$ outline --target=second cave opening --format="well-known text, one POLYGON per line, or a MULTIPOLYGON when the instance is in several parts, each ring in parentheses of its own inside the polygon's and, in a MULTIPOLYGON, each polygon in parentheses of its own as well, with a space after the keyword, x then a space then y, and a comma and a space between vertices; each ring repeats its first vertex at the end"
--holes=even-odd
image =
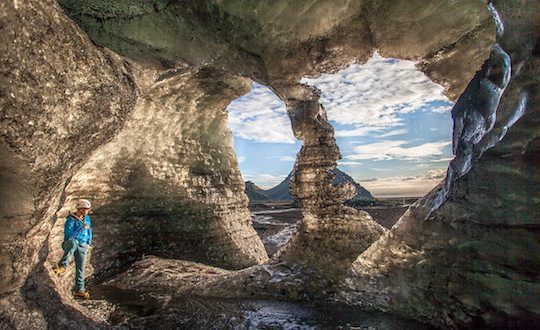
MULTIPOLYGON (((366 211, 379 223, 389 229, 415 200, 434 188, 445 176, 448 164, 452 157, 451 145, 452 127, 451 109, 453 104, 444 94, 444 87, 435 83, 418 69, 415 62, 383 57, 376 52, 365 64, 353 64, 335 73, 303 78, 301 83, 316 87, 321 93, 321 102, 335 131, 334 135, 342 156, 334 171, 334 184, 351 183, 357 194, 345 204, 366 211)), ((290 191, 290 177, 301 142, 294 137, 285 104, 269 87, 253 82, 250 92, 233 101, 228 107, 229 125, 234 133, 234 145, 255 227, 271 256, 292 236, 302 215, 290 191)))

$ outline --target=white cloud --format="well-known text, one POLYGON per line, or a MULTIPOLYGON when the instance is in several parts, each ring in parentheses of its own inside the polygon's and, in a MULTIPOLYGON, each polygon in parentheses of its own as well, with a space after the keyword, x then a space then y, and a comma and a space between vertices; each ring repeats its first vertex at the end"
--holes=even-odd
POLYGON ((416 160, 435 156, 439 156, 443 154, 443 149, 452 143, 448 141, 440 141, 425 143, 417 146, 407 147, 403 146, 408 142, 400 140, 396 140, 394 141, 382 141, 353 147, 354 154, 346 156, 345 158, 351 160, 364 160, 368 159, 379 160, 388 160, 395 159, 416 160))
POLYGON ((378 181, 379 179, 375 177, 370 177, 372 178, 366 178, 355 180, 358 182, 364 182, 362 183, 369 182, 378 181))
POLYGON ((445 177, 446 175, 447 169, 445 168, 441 169, 428 170, 428 171, 423 177, 423 178, 428 179, 441 179, 445 177))
POLYGON ((362 127, 357 127, 353 129, 340 129, 335 131, 335 136, 338 137, 352 137, 368 135, 373 134, 376 132, 387 130, 387 127, 379 126, 360 126, 362 127))
POLYGON ((327 110, 329 119, 339 124, 346 125, 354 125, 355 129, 341 130, 336 131, 336 137, 355 136, 360 136, 402 125, 398 115, 414 112, 421 109, 427 111, 442 112, 450 110, 451 106, 447 97, 443 93, 445 88, 433 82, 416 67, 414 62, 410 61, 384 58, 374 52, 372 58, 363 65, 352 65, 336 74, 324 74, 315 79, 303 78, 302 82, 315 86, 322 91, 321 102, 327 110), (447 106, 430 106, 433 101, 449 102, 447 106))
POLYGON ((257 83, 253 83, 251 91, 247 94, 235 100, 228 106, 229 118, 229 126, 238 137, 256 142, 271 143, 285 143, 292 144, 296 141, 293 134, 290 123, 284 103, 268 88, 257 83))
POLYGON ((292 156, 273 156, 271 157, 267 157, 267 159, 282 161, 289 162, 293 161, 292 162, 296 161, 296 158, 292 156))
POLYGON ((435 163, 438 162, 448 162, 452 160, 454 158, 452 157, 442 157, 444 158, 440 158, 431 160, 431 162, 435 163))
POLYGON ((432 107, 431 106, 430 111, 438 113, 445 113, 451 111, 452 107, 452 105, 443 105, 445 106, 440 106, 432 107))
POLYGON ((385 138, 395 136, 403 135, 408 133, 408 130, 404 129, 394 129, 396 130, 391 130, 386 133, 378 135, 376 136, 379 138, 385 138))
POLYGON ((339 160, 338 162, 338 166, 343 166, 352 167, 361 166, 362 164, 361 162, 353 161, 343 161, 339 160))

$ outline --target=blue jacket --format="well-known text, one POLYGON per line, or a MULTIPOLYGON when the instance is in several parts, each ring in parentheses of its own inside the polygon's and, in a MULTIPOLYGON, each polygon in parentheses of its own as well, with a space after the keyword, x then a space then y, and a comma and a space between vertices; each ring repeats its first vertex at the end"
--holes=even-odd
POLYGON ((89 215, 85 215, 83 220, 88 226, 87 230, 84 228, 81 220, 77 219, 75 215, 71 214, 67 218, 64 226, 64 240, 75 239, 81 243, 85 243, 91 245, 92 241, 92 227, 89 215))

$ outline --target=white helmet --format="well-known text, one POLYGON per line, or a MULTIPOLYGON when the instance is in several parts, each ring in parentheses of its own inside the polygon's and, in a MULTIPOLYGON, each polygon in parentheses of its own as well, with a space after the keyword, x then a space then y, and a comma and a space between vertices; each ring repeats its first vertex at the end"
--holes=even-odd
POLYGON ((91 204, 89 200, 85 199, 79 199, 76 204, 76 208, 79 209, 89 209, 91 208, 91 204))

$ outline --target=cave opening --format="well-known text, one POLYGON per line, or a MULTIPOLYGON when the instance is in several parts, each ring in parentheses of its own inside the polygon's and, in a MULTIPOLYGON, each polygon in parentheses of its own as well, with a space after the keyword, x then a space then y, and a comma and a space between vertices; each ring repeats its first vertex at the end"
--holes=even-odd
MULTIPOLYGON (((59 232, 53 227, 56 211, 78 197, 92 197, 100 216, 111 221, 99 234, 107 263, 118 254, 151 246, 144 238, 180 240, 154 250, 173 254, 138 260, 113 281, 124 295, 137 291, 140 297, 155 298, 154 310, 134 314, 120 321, 129 326, 156 327, 172 314, 169 325, 185 324, 178 302, 194 293, 204 297, 255 298, 306 302, 334 301, 397 314, 446 328, 538 317, 534 296, 538 295, 537 280, 530 270, 539 267, 532 251, 539 250, 534 229, 538 211, 534 155, 538 153, 538 132, 529 124, 538 122, 537 102, 538 38, 533 29, 532 1, 508 4, 502 1, 487 2, 497 24, 497 44, 493 46, 493 27, 484 1, 437 1, 349 2, 319 1, 305 5, 287 0, 274 7, 261 2, 222 2, 132 1, 109 8, 104 0, 81 5, 72 1, 60 1, 65 13, 53 2, 32 1, 5 3, 10 24, 1 24, 9 39, 7 58, 6 110, 4 159, 10 184, 24 176, 24 186, 6 211, 17 229, 2 234, 2 307, 0 319, 23 328, 39 323, 42 328, 79 324, 95 327, 103 325, 90 303, 74 304, 50 270, 51 244, 58 246, 59 232), (389 232, 365 215, 343 205, 352 194, 350 186, 333 186, 331 170, 340 162, 334 132, 362 130, 362 126, 332 127, 323 106, 332 111, 315 88, 298 83, 302 77, 337 71, 348 63, 366 61, 375 48, 386 56, 419 60, 418 65, 435 81, 442 82, 451 98, 456 100, 453 145, 456 157, 451 161, 444 184, 426 195, 411 207, 389 232), (298 233, 279 257, 269 260, 247 212, 243 181, 227 125, 227 104, 245 92, 252 79, 272 87, 286 104, 295 137, 303 141, 290 182, 304 214, 298 233), (126 224, 143 220, 125 241, 114 241, 126 224), (100 128, 83 134, 75 123, 100 128), (198 265, 177 259, 176 252, 183 253, 198 265), (27 57, 29 45, 37 51, 31 60, 27 57), (27 203, 33 212, 30 223, 25 212, 27 203), (195 214, 185 210, 203 206, 195 214), (20 161, 32 166, 13 167, 20 161), (525 297, 510 293, 517 288, 525 297), (36 189, 25 189, 36 181, 36 189)), ((375 130, 384 141, 356 141, 340 163, 384 161, 389 157, 423 156, 428 146, 442 163, 448 140, 406 144, 397 127, 394 131, 375 130)), ((225 320, 189 309, 189 314, 219 323, 225 320)), ((244 322, 246 308, 236 306, 234 319, 244 322)), ((406 172, 401 181, 415 176, 406 172)))
MULTIPOLYGON (((94 234, 100 240, 94 240, 95 247, 87 264, 94 283, 101 283, 122 272, 148 256, 203 263, 228 269, 240 269, 267 259, 264 249, 251 225, 251 219, 244 205, 244 192, 233 150, 233 137, 227 126, 227 103, 245 92, 246 79, 231 75, 224 78, 219 71, 203 68, 179 73, 174 71, 155 77, 159 81, 144 93, 146 99, 134 109, 122 132, 91 155, 88 160, 70 179, 64 188, 63 196, 48 241, 47 263, 53 267, 62 254, 61 246, 64 220, 78 198, 86 198, 92 201, 94 234), (187 91, 180 95, 170 92, 182 87, 187 91)), ((70 286, 62 281, 61 286, 70 286)))
POLYGON ((444 87, 434 82, 419 69, 416 62, 383 57, 374 51, 372 58, 362 64, 353 64, 335 73, 321 75, 315 78, 304 78, 300 81, 321 90, 321 102, 335 131, 335 138, 341 154, 336 167, 340 173, 350 176, 358 194, 345 204, 365 210, 388 229, 393 225, 411 204, 437 186, 445 176, 449 162, 452 158, 452 123, 451 110, 454 105, 444 93, 444 87), (367 189, 363 195, 360 189, 367 189))
MULTIPOLYGON (((444 93, 444 87, 434 82, 420 70, 416 62, 382 57, 375 51, 371 58, 362 64, 352 64, 332 74, 323 74, 315 78, 302 78, 301 83, 317 88, 321 93, 320 102, 328 115, 328 119, 335 131, 335 138, 341 154, 337 167, 333 169, 333 185, 351 184, 356 192, 344 204, 369 213, 378 223, 389 229, 415 201, 439 184, 444 177, 451 157, 452 121, 450 111, 454 104, 444 93)), ((300 144, 294 137, 285 105, 269 88, 253 82, 251 92, 235 100, 228 106, 229 126, 235 134, 235 150, 244 181, 255 228, 261 237, 270 256, 289 240, 296 230, 296 224, 302 217, 290 191, 291 172, 300 144)))
POLYGON ((271 256, 290 239, 296 230, 296 224, 301 218, 301 214, 290 191, 290 180, 296 156, 301 146, 301 142, 295 138, 293 133, 285 104, 271 89, 266 86, 253 82, 250 92, 232 101, 227 108, 229 128, 234 132, 234 148, 245 187, 245 192, 249 202, 248 207, 253 220, 253 225, 265 246, 267 253, 271 256))
MULTIPOLYGON (((317 299, 317 293, 323 288, 334 286, 343 278, 335 274, 344 274, 345 269, 350 266, 354 259, 359 253, 373 242, 374 237, 378 237, 382 233, 378 232, 365 241, 361 245, 357 245, 360 229, 356 225, 350 226, 344 222, 349 221, 348 217, 356 217, 361 219, 364 217, 353 214, 340 214, 339 208, 328 208, 321 212, 320 211, 319 205, 309 205, 314 201, 318 201, 316 197, 303 198, 307 206, 304 210, 307 215, 306 220, 303 224, 303 231, 310 234, 305 236, 298 235, 299 239, 291 244, 291 247, 280 256, 280 261, 285 261, 284 264, 289 265, 288 262, 295 263, 299 260, 305 259, 310 266, 315 265, 314 278, 320 277, 318 280, 311 283, 311 277, 307 276, 308 280, 305 280, 304 287, 294 288, 292 292, 288 292, 291 288, 283 289, 286 294, 295 295, 294 291, 300 291, 317 292, 314 296, 309 296, 309 299, 317 299), (338 251, 338 255, 330 254, 326 251, 318 250, 319 247, 325 249, 336 242, 340 243, 331 249, 338 251), (334 224, 328 220, 334 221, 334 214, 341 216, 334 224), (311 232, 308 226, 312 226, 317 229, 311 232), (319 272, 323 269, 327 269, 332 270, 327 272, 319 272), (325 279, 320 281, 321 276, 325 279), (338 221, 343 221, 342 225, 338 221), (325 243, 320 244, 321 241, 325 243)), ((358 125, 360 122, 337 119, 339 116, 333 117, 334 109, 339 108, 335 105, 345 103, 345 107, 356 108, 338 99, 334 96, 327 97, 325 93, 327 89, 323 87, 317 86, 318 82, 316 78, 312 80, 302 80, 307 86, 311 85, 315 86, 322 91, 322 96, 320 102, 325 108, 329 115, 328 118, 337 132, 335 135, 339 146, 344 157, 342 161, 338 162, 338 166, 353 168, 362 166, 361 161, 366 161, 366 154, 373 159, 379 161, 384 160, 388 157, 397 155, 402 156, 407 156, 407 153, 412 152, 416 155, 425 155, 424 151, 414 145, 407 144, 402 140, 398 140, 393 144, 386 145, 376 144, 381 142, 371 142, 371 149, 364 148, 370 144, 364 141, 346 141, 350 145, 358 148, 350 148, 358 154, 348 154, 343 151, 347 149, 340 138, 349 137, 357 138, 364 135, 359 133, 375 133, 377 138, 394 138, 406 134, 399 125, 385 127, 384 124, 399 124, 406 120, 401 118, 394 113, 408 106, 396 102, 398 110, 394 110, 382 115, 370 114, 380 120, 379 122, 370 127, 358 125), (375 149, 383 149, 385 147, 392 152, 383 154, 369 154, 369 151, 375 149), (378 156, 383 159, 377 159, 378 156)), ((254 114, 250 116, 249 111, 243 111, 244 117, 242 117, 242 112, 230 107, 227 110, 229 118, 229 125, 235 133, 242 133, 243 129, 245 136, 256 136, 255 140, 258 139, 269 139, 263 143, 270 141, 278 144, 284 142, 293 145, 297 149, 292 153, 288 153, 281 154, 259 148, 256 150, 262 153, 253 157, 253 154, 238 152, 247 146, 235 140, 234 145, 236 151, 236 158, 241 171, 248 158, 264 159, 269 163, 274 163, 277 161, 290 162, 289 172, 295 160, 294 155, 296 155, 301 144, 297 139, 292 144, 290 138, 295 139, 291 130, 287 131, 282 129, 285 126, 289 126, 290 122, 286 115, 287 111, 284 106, 281 100, 274 95, 269 89, 262 91, 267 87, 253 83, 252 91, 255 91, 253 97, 257 97, 267 93, 271 93, 275 99, 273 100, 263 99, 263 103, 272 103, 278 101, 280 110, 271 112, 279 112, 281 116, 266 116, 260 106, 248 105, 249 110, 254 110, 254 114), (269 122, 273 125, 263 125, 269 122), (284 136, 288 134, 288 140, 284 136)), ((202 186, 207 184, 214 186, 227 183, 227 175, 221 175, 221 170, 223 167, 225 173, 231 170, 228 166, 233 166, 235 161, 228 163, 231 160, 221 156, 223 154, 230 156, 232 150, 228 149, 222 149, 221 143, 221 139, 227 139, 231 137, 217 135, 214 133, 223 131, 223 117, 214 121, 215 118, 206 118, 208 125, 200 125, 195 121, 191 123, 196 126, 198 136, 195 143, 200 147, 199 152, 191 163, 185 165, 189 175, 202 181, 195 184, 202 186)), ((139 242, 145 250, 164 259, 156 259, 155 264, 151 264, 153 259, 148 259, 137 262, 140 258, 140 249, 135 248, 139 254, 130 260, 128 265, 119 268, 123 271, 136 262, 134 268, 140 272, 142 268, 147 266, 157 273, 167 271, 168 267, 178 267, 174 260, 181 262, 186 259, 193 259, 208 265, 216 265, 233 268, 243 268, 243 266, 231 266, 226 262, 221 264, 219 259, 221 256, 211 256, 215 259, 208 258, 204 253, 202 258, 198 258, 198 253, 197 248, 204 249, 211 247, 215 252, 215 248, 212 243, 209 244, 204 237, 199 237, 192 240, 202 242, 209 245, 196 246, 191 250, 186 252, 182 251, 186 254, 175 254, 174 251, 170 254, 159 252, 170 251, 170 246, 157 246, 154 251, 158 253, 152 253, 152 245, 144 242, 139 242)), ((169 179, 166 174, 164 177, 162 173, 167 173, 164 167, 153 168, 147 164, 140 164, 132 166, 138 162, 136 158, 129 156, 121 160, 126 163, 123 168, 127 166, 131 168, 132 175, 125 180, 126 187, 130 189, 134 187, 138 189, 142 188, 142 192, 137 190, 128 194, 128 199, 134 197, 138 199, 145 196, 147 190, 150 186, 148 181, 138 182, 141 178, 160 179, 169 179)), ((294 220, 279 232, 272 235, 274 237, 281 236, 275 247, 269 249, 266 245, 267 255, 272 255, 291 238, 294 236, 298 228, 297 224, 302 215, 296 213, 294 220)), ((254 180, 267 179, 266 183, 260 184, 264 188, 269 188, 283 179, 288 180, 288 176, 271 175, 263 176, 256 178, 256 173, 249 173, 244 176, 243 180, 254 180)), ((432 144, 428 146, 435 150, 433 155, 438 156, 443 155, 440 148, 450 146, 448 141, 442 142, 436 141, 434 145, 431 141, 419 145, 432 144)), ((145 214, 141 214, 136 211, 131 217, 138 218, 155 219, 155 214, 148 214, 145 210, 139 209, 145 214)), ((197 74, 205 78, 219 76, 214 70, 202 70, 197 74)), ((446 99, 432 102, 431 107, 442 108, 449 107, 449 103, 446 99)), ((190 196, 179 196, 183 199, 186 199, 194 205, 204 205, 206 201, 203 199, 196 200, 190 196)), ((223 260, 229 259, 243 259, 237 251, 232 251, 230 256, 224 257, 223 260)), ((168 229, 157 226, 155 232, 160 235, 167 232, 168 229)), ((158 197, 154 202, 161 203, 167 199, 167 194, 158 197)), ((128 250, 133 248, 128 244, 122 243, 121 249, 128 250)), ((430 159, 434 163, 448 161, 442 157, 438 159, 430 159)), ((201 110, 203 106, 208 106, 208 100, 200 100, 201 110)), ((448 109, 444 110, 433 111, 435 114, 444 113, 448 114, 448 109)), ((305 151, 312 147, 313 142, 308 140, 305 151)), ((264 213, 252 214, 252 217, 261 216, 267 216, 268 213, 264 213)), ((354 80, 343 82, 347 85, 354 85, 354 80)), ((156 196, 155 191, 153 191, 148 194, 152 199, 156 196)), ((115 279, 117 286, 122 280, 122 276, 115 279)), ((418 124, 421 119, 415 118, 410 121, 418 124)), ((142 135, 137 139, 149 139, 148 135, 142 135)), ((208 230, 207 226, 203 228, 194 228, 204 232, 208 230)), ((303 164, 319 166, 310 161, 303 164)), ((223 196, 223 192, 217 192, 215 196, 223 196)), ((395 64, 398 60, 390 59, 391 64, 395 64)), ((374 58, 384 62, 375 53, 374 58)), ((163 83, 170 84, 170 80, 165 79, 163 83)), ((337 89, 343 88, 337 84, 333 86, 337 89)), ((163 243, 170 244, 171 240, 167 239, 163 243)), ((148 226, 143 224, 144 230, 148 230, 148 226)), ((313 271, 308 267, 301 270, 313 271)), ((264 244, 265 242, 265 237, 260 235, 264 244)), ((331 195, 328 199, 332 203, 333 199, 331 195)), ((162 210, 163 204, 156 207, 162 210)), ((233 107, 239 105, 232 101, 233 107)), ((183 245, 178 244, 178 248, 182 249, 183 245)), ((285 222, 290 219, 282 220, 281 218, 280 222, 285 222)), ((202 271, 208 272, 208 269, 203 268, 202 271)), ((144 150, 136 150, 136 154, 144 150)), ((99 170, 99 166, 91 170, 99 170)), ((137 276, 144 275, 144 272, 136 275, 137 276)), ((308 181, 308 185, 313 185, 313 183, 308 181)), ((367 183, 371 180, 366 180, 362 183, 367 183)), ((200 219, 200 213, 195 216, 200 219)), ((390 223, 386 229, 390 229, 391 225, 390 223)), ((114 266, 118 272, 119 266, 114 266)), ((402 181, 406 181, 411 177, 408 177, 402 181)), ((416 112, 413 110, 406 110, 410 112, 416 112)), ((310 103, 314 100, 306 100, 310 103)), ((195 115, 192 111, 189 115, 195 115)), ((221 274, 218 270, 215 274, 221 274)), ((346 71, 352 67, 339 72, 346 71)), ((274 219, 280 217, 272 216, 274 219)), ((176 79, 173 74, 173 81, 176 79)), ((294 105, 291 107, 294 112, 294 105)), ((409 162, 414 160, 406 159, 409 162)), ((323 84, 328 82, 323 80, 323 84)), ((248 95, 248 99, 253 96, 248 95)), ((158 218, 162 215, 158 213, 158 218)), ((346 93, 351 92, 347 89, 346 93)), ((237 181, 234 185, 238 186, 237 181)), ((396 94, 395 90, 391 92, 396 94)), ((411 91, 407 90, 405 94, 411 91)), ((431 120, 437 120, 432 117, 431 120)), ((124 277, 127 273, 122 274, 124 277)), ((395 98, 399 99, 399 95, 395 98)), ((313 186, 317 187, 317 183, 313 186)))

